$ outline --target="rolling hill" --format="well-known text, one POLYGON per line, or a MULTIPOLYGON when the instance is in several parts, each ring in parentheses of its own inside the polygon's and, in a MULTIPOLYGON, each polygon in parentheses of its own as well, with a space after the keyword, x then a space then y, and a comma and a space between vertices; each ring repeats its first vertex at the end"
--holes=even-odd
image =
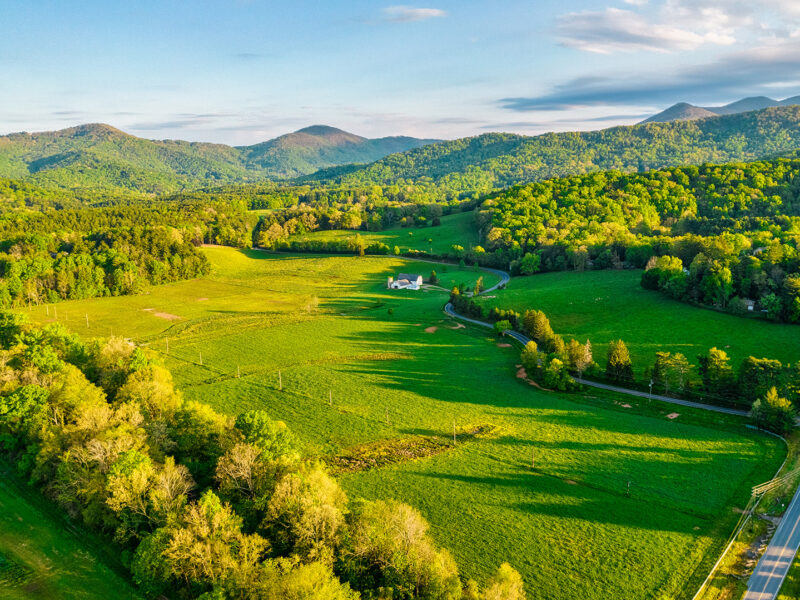
POLYGON ((502 133, 494 133, 448 141, 389 156, 367 166, 348 166, 319 171, 298 181, 326 181, 352 185, 385 184, 400 182, 431 182, 461 193, 468 194, 525 183, 601 170, 642 171, 669 166, 754 160, 800 148, 800 106, 795 105, 691 121, 680 121, 623 126, 598 131, 584 132, 550 133, 533 137, 502 133))
POLYGON ((796 96, 779 101, 763 96, 745 98, 723 106, 711 107, 700 107, 684 102, 678 103, 661 112, 646 119, 643 123, 654 122, 668 122, 676 120, 691 120, 717 116, 735 114, 780 106, 788 106, 800 104, 800 96, 796 96))
POLYGON ((88 124, 57 131, 36 133, 16 133, 0 137, 0 177, 6 177, 45 187, 94 192, 100 190, 119 193, 131 190, 147 194, 159 194, 206 186, 277 179, 311 173, 321 168, 350 163, 371 162, 391 153, 415 148, 432 141, 405 137, 367 139, 331 127, 314 126, 254 146, 232 147, 226 145, 167 140, 158 141, 139 138, 104 124, 88 124))

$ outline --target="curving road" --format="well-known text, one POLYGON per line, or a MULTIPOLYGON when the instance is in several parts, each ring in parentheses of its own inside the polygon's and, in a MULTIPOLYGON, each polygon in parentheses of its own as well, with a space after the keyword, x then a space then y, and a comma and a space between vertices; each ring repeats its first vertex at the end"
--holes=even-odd
MULTIPOLYGON (((748 582, 748 590, 742 600, 775 600, 786 576, 800 547, 800 488, 798 488, 764 554, 759 561, 748 582)), ((637 397, 653 399, 672 404, 738 416, 748 416, 746 411, 705 404, 619 387, 578 378, 574 378, 577 382, 587 386, 637 397)), ((492 324, 460 315, 449 301, 444 308, 444 312, 454 318, 479 326, 494 329, 492 324)), ((485 269, 500 276, 501 282, 481 293, 492 291, 511 280, 509 274, 495 269, 485 269)), ((503 333, 519 341, 524 347, 531 339, 515 330, 505 330, 503 333)))

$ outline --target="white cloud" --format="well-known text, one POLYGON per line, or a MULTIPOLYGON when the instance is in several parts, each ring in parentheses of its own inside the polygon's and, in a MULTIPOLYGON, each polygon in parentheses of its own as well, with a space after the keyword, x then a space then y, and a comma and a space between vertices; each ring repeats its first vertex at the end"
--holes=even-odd
POLYGON ((387 7, 383 9, 384 19, 391 22, 400 23, 414 22, 443 17, 447 15, 446 11, 434 8, 422 8, 399 5, 387 7))
POLYGON ((624 0, 625 3, 630 5, 639 6, 643 6, 647 4, 649 0, 624 0))
POLYGON ((628 10, 609 8, 604 11, 587 11, 566 14, 559 18, 557 26, 557 34, 564 45, 591 52, 607 54, 618 51, 643 51, 670 52, 684 50, 693 50, 707 43, 727 45, 734 43, 735 39, 726 32, 716 28, 700 32, 669 24, 652 23, 639 14, 628 10))

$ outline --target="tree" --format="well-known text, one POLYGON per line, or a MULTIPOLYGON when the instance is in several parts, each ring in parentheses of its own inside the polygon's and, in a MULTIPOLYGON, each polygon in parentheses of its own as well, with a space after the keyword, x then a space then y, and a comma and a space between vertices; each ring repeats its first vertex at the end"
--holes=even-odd
POLYGON ((771 387, 782 388, 783 367, 780 361, 763 358, 759 359, 751 356, 742 361, 738 375, 738 387, 740 395, 747 401, 752 402, 765 395, 771 387))
POLYGON ((609 344, 606 365, 606 378, 612 381, 624 383, 628 383, 633 381, 633 371, 631 359, 626 344, 621 340, 612 340, 609 344))
POLYGON ((583 372, 592 362, 592 352, 589 340, 584 344, 580 344, 577 340, 571 339, 567 345, 565 350, 570 369, 577 371, 579 378, 583 372))
POLYGON ((430 275, 428 279, 428 282, 432 285, 438 285, 439 281, 437 274, 435 270, 432 270, 430 275))
POLYGON ((319 465, 303 465, 298 472, 288 474, 280 480, 269 502, 266 518, 262 524, 271 533, 270 537, 283 554, 295 553, 309 560, 331 565, 345 521, 347 499, 337 482, 325 473, 319 465))
POLYGON ((536 310, 529 310, 524 313, 523 318, 523 325, 525 330, 528 335, 539 342, 545 342, 555 335, 547 317, 544 312, 536 310))
POLYGON ((529 341, 522 350, 521 357, 521 361, 523 366, 529 374, 533 374, 534 371, 538 369, 540 358, 537 345, 535 341, 529 341))
POLYGON ((483 282, 483 278, 481 275, 477 280, 474 287, 474 295, 478 295, 482 292, 484 288, 483 282))
POLYGON ((796 411, 792 405, 786 398, 779 397, 778 393, 775 387, 771 387, 762 399, 755 400, 749 415, 759 428, 764 428, 782 435, 794 428, 797 415, 796 411))
POLYGON ((688 361, 684 355, 680 353, 657 352, 653 370, 653 380, 658 385, 667 393, 673 392, 678 393, 683 393, 686 389, 688 385, 688 378, 690 367, 688 361))
POLYGON ((537 273, 541 268, 541 258, 539 254, 535 253, 526 253, 522 258, 520 262, 520 273, 524 275, 531 275, 537 273))
POLYGON ((495 331, 498 335, 502 336, 506 330, 512 329, 512 324, 507 320, 501 320, 494 323, 494 327, 495 331))
POLYGON ((415 508, 393 501, 375 501, 363 503, 355 509, 349 541, 351 561, 348 569, 359 583, 356 587, 370 589, 392 587, 400 597, 408 596, 440 600, 457 600, 462 593, 456 565, 447 551, 436 548, 427 532, 428 524, 415 508))
POLYGON ((239 415, 235 422, 235 426, 242 434, 246 442, 251 444, 260 450, 266 460, 275 460, 281 457, 297 457, 297 444, 293 435, 284 422, 272 420, 264 410, 253 410, 239 415))
POLYGON ((484 600, 526 600, 523 581, 519 573, 507 563, 502 563, 498 569, 497 573, 488 581, 486 589, 483 596, 484 600))
POLYGON ((241 532, 241 519, 210 490, 205 492, 197 502, 190 504, 179 522, 167 528, 169 536, 161 539, 163 544, 161 555, 177 578, 189 585, 211 586, 237 574, 254 573, 262 556, 268 548, 268 542, 256 534, 247 535, 241 532))
POLYGON ((726 352, 715 347, 710 349, 706 355, 698 355, 698 367, 704 391, 708 394, 724 400, 728 400, 735 396, 736 390, 735 374, 729 363, 729 358, 726 352))
POLYGON ((230 590, 222 597, 248 597, 263 600, 359 600, 359 594, 351 589, 349 585, 338 580, 329 566, 316 562, 301 564, 293 560, 283 558, 265 562, 262 566, 256 579, 244 582, 244 587, 230 590))
POLYGON ((138 404, 143 414, 147 419, 158 420, 171 419, 182 403, 181 393, 175 390, 171 373, 164 368, 156 365, 148 365, 130 374, 123 385, 118 390, 116 396, 116 402, 133 402, 138 404))

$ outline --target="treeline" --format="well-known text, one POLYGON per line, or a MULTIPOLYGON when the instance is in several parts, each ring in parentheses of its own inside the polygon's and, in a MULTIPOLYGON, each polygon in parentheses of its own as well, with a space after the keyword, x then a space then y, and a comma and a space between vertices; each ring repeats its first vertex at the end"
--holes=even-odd
POLYGON ((652 270, 643 276, 643 286, 663 290, 674 297, 739 312, 751 310, 763 311, 773 319, 795 322, 800 318, 800 185, 800 158, 782 158, 754 163, 672 168, 648 173, 626 174, 614 171, 548 181, 515 188, 493 195, 481 205, 478 220, 484 234, 487 256, 507 260, 513 272, 523 274, 570 269, 579 270, 632 267, 652 270))
POLYGON ((499 334, 508 329, 520 331, 533 340, 522 350, 521 361, 528 374, 549 388, 565 391, 577 388, 577 384, 570 375, 574 374, 630 387, 729 406, 739 406, 749 409, 758 424, 778 433, 784 433, 793 427, 800 401, 800 363, 783 365, 780 361, 750 356, 735 367, 724 350, 712 348, 706 353, 696 357, 698 365, 692 365, 684 354, 658 351, 653 365, 634 365, 624 340, 610 340, 604 369, 594 361, 590 340, 583 343, 573 339, 566 341, 554 331, 544 312, 530 309, 523 313, 493 307, 488 311, 461 290, 453 289, 450 299, 458 313, 477 319, 484 319, 495 324, 499 334), (643 373, 643 379, 637 380, 635 372, 643 373))
POLYGON ((414 508, 391 500, 350 501, 320 463, 303 456, 302 448, 286 425, 255 409, 230 419, 201 403, 186 401, 174 387, 170 373, 140 349, 121 337, 86 345, 58 324, 34 329, 20 315, 0 312, 0 371, 0 447, 7 459, 73 518, 114 538, 135 582, 147 597, 197 598, 355 600, 359 598, 454 600, 521 600, 525 597, 520 576, 509 565, 503 565, 481 592, 473 581, 462 581, 451 555, 434 544, 424 518, 414 508))
POLYGON ((265 248, 278 249, 286 246, 290 241, 291 236, 304 234, 320 230, 378 231, 397 226, 404 227, 416 227, 437 226, 441 224, 441 217, 457 211, 470 211, 475 203, 463 202, 452 206, 435 204, 374 205, 335 205, 331 207, 302 207, 271 212, 261 216, 254 233, 255 244, 265 248))
POLYGON ((147 286, 207 275, 210 267, 207 259, 196 246, 209 243, 248 247, 252 245, 252 230, 255 220, 243 207, 235 205, 157 204, 149 207, 141 206, 105 208, 90 208, 4 215, 0 224, 0 308, 63 300, 137 293, 147 286))
POLYGON ((334 208, 346 205, 376 206, 383 205, 430 204, 455 205, 465 201, 477 201, 478 195, 455 192, 447 187, 429 182, 423 181, 408 185, 393 183, 382 185, 346 185, 334 183, 310 182, 267 182, 254 184, 232 185, 180 193, 164 198, 168 200, 233 201, 246 201, 251 209, 277 209, 303 207, 326 208, 334 208))

